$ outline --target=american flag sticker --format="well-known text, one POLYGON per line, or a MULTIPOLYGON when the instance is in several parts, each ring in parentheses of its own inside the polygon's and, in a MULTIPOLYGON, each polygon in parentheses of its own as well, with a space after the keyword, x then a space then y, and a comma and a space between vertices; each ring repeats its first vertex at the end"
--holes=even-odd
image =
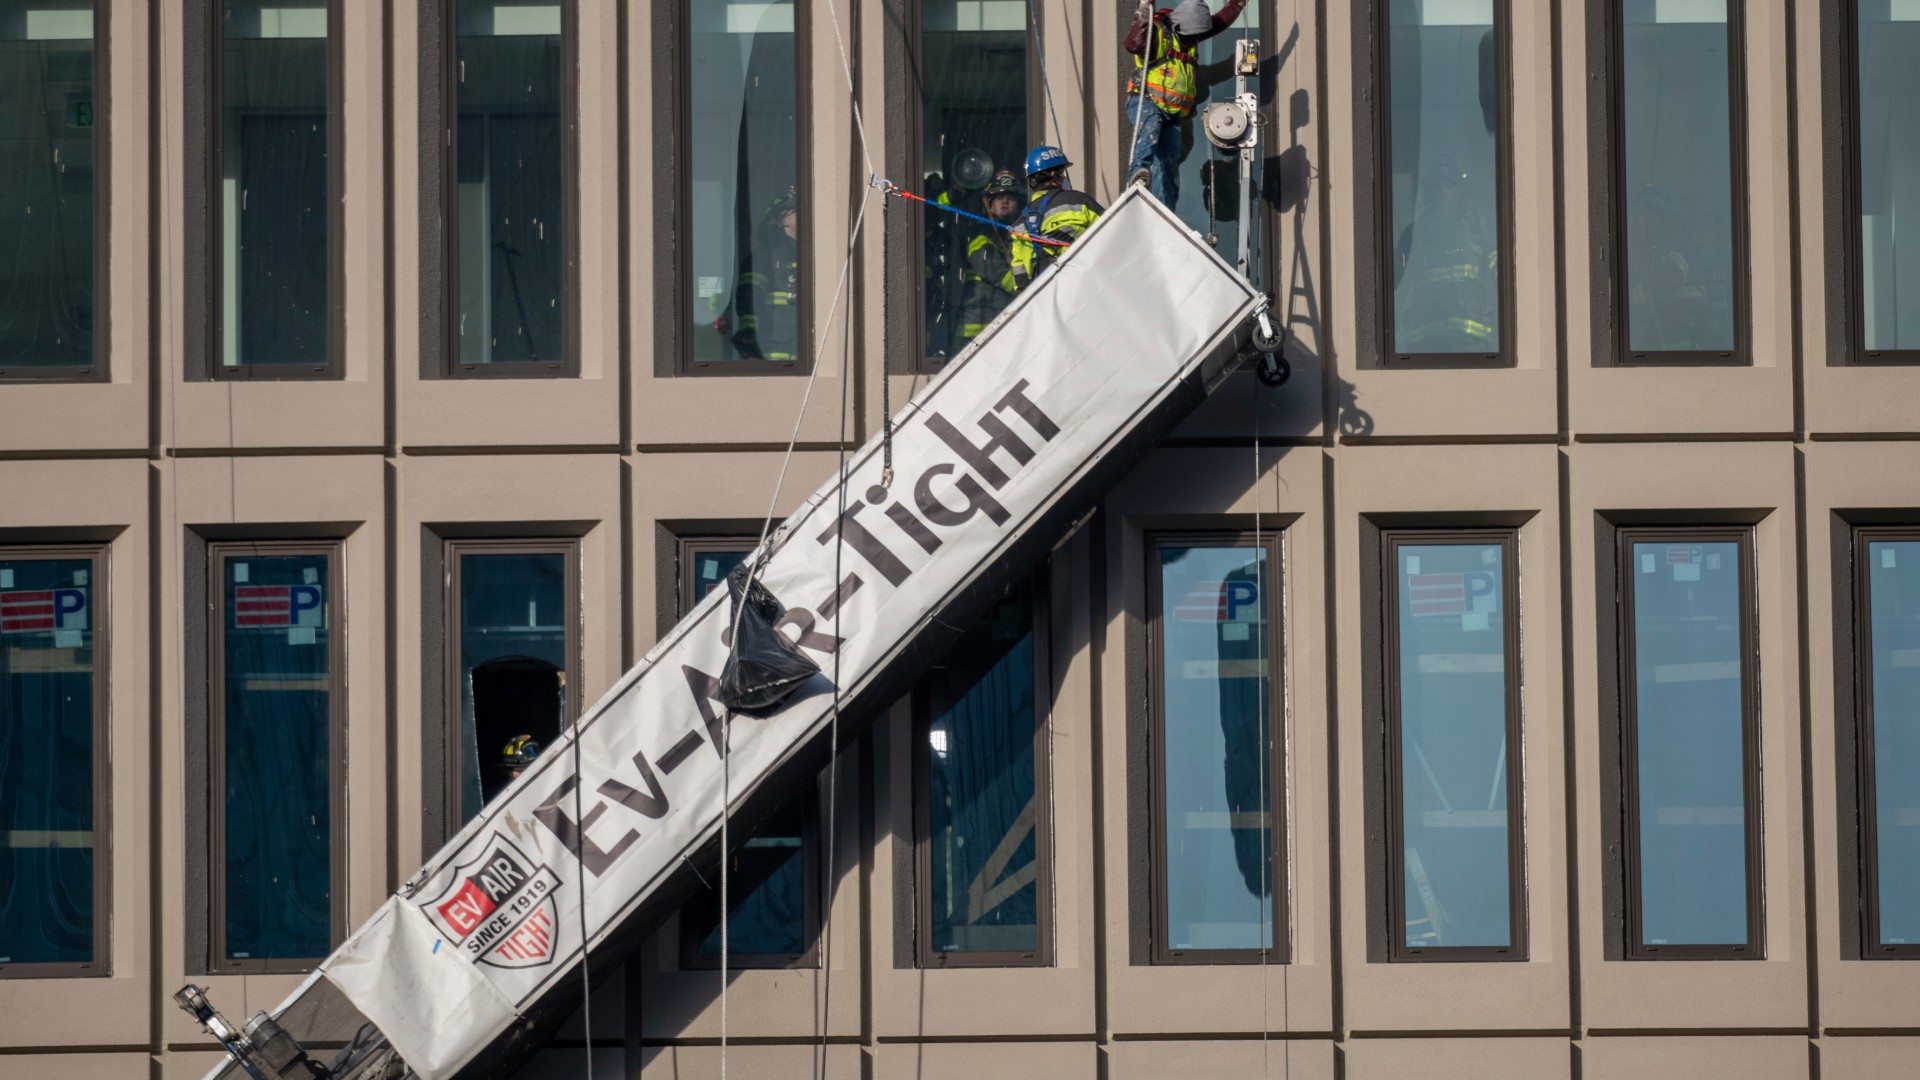
POLYGON ((1477 613, 1489 613, 1497 609, 1497 580, 1492 571, 1471 571, 1457 573, 1409 574, 1405 580, 1410 613, 1415 617, 1477 613))
POLYGON ((320 585, 239 585, 234 588, 233 625, 237 628, 319 628, 325 625, 323 595, 320 585))
POLYGON ((86 630, 88 621, 88 591, 81 588, 60 588, 55 589, 0 592, 0 633, 24 633, 86 630))

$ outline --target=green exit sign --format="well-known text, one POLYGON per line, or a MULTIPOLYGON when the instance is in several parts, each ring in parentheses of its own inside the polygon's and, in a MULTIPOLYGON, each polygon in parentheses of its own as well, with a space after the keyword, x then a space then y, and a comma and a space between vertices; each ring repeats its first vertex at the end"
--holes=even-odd
POLYGON ((75 100, 70 103, 70 126, 77 128, 88 129, 94 125, 94 106, 90 100, 75 100))

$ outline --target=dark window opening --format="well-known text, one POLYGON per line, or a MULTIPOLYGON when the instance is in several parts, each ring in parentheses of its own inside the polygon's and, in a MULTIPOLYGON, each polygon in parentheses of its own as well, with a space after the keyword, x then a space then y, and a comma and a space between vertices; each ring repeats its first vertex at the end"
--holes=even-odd
POLYGON ((470 677, 483 803, 492 800, 520 775, 538 753, 555 743, 562 729, 564 712, 563 671, 548 661, 532 657, 514 656, 490 660, 475 667, 470 677))

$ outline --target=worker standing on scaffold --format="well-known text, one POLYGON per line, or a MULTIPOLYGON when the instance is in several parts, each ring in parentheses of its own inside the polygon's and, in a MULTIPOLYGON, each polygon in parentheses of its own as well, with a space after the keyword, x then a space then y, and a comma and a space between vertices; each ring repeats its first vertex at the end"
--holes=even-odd
POLYGON ((1025 288, 1064 251, 1064 246, 1033 243, 1032 237, 1071 243, 1084 233, 1105 210, 1086 193, 1071 189, 1067 171, 1071 164, 1062 150, 1052 146, 1038 146, 1030 152, 1026 161, 1026 173, 1030 196, 1028 206, 1013 231, 1012 274, 1017 288, 1025 288))
POLYGON ((1216 15, 1203 0, 1183 0, 1176 8, 1154 11, 1143 0, 1122 44, 1134 58, 1136 72, 1128 87, 1136 130, 1128 171, 1128 184, 1148 184, 1150 192, 1170 208, 1176 207, 1179 191, 1178 167, 1186 148, 1188 123, 1197 105, 1199 93, 1196 68, 1199 44, 1230 28, 1239 16, 1247 0, 1229 0, 1216 15))

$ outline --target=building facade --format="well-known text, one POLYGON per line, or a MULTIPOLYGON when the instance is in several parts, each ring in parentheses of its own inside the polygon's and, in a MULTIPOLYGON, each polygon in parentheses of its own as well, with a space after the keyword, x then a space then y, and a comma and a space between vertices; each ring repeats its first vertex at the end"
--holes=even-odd
MULTIPOLYGON (((1254 219, 1237 221, 1238 173, 1201 142, 1180 161, 1180 215, 1231 254, 1243 226, 1290 337, 1284 388, 1236 375, 839 761, 735 855, 724 1011, 716 897, 698 897, 618 972, 526 1074, 597 1076, 699 1077, 740 1075, 861 1077, 1874 1078, 1914 1075, 1920 1032, 1920 423, 1920 244, 1899 223, 1920 201, 1919 6, 1909 0, 1255 0, 1197 53, 1199 85, 1229 98, 1238 42, 1257 42, 1262 151, 1254 219)), ((871 175, 990 215, 983 190, 1038 142, 1064 148, 1079 188, 1114 198, 1130 151, 1126 0, 658 0, 0 0, 0 451, 0 1076, 199 1077, 219 1054, 169 997, 192 980, 235 1018, 271 1006, 735 562, 773 506, 785 513, 1004 307, 997 234, 876 191, 871 175)))

